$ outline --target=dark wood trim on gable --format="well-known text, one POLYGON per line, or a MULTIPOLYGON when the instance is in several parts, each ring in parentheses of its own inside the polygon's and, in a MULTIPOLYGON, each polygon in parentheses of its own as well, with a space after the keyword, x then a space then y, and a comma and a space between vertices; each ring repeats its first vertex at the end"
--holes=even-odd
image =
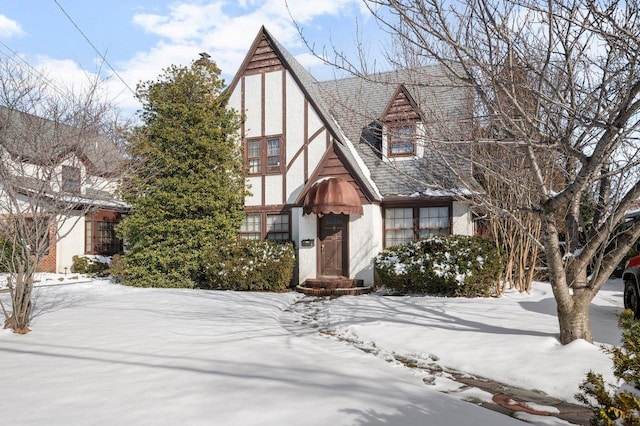
POLYGON ((284 70, 285 66, 279 53, 275 49, 272 44, 268 39, 266 29, 262 26, 247 53, 239 69, 231 83, 224 92, 233 92, 241 78, 248 75, 252 75, 280 70, 284 70))
POLYGON ((288 170, 287 163, 288 165, 287 150, 287 96, 286 77, 287 71, 283 68, 281 72, 282 98, 282 115, 281 113, 282 120, 281 124, 282 128, 282 144, 281 149, 283 150, 282 155, 282 198, 283 202, 287 202, 287 172, 288 170))
POLYGON ((338 177, 343 179, 352 184, 356 190, 363 204, 371 204, 373 199, 365 191, 365 186, 361 183, 357 177, 358 175, 351 170, 350 166, 339 154, 332 143, 323 156, 318 165, 310 177, 306 182, 305 185, 295 201, 295 205, 301 205, 307 193, 313 184, 318 180, 324 177, 338 177))
MULTIPOLYGON (((308 143, 301 145, 297 152, 293 156, 288 162, 286 170, 289 171, 289 170, 297 158, 305 152, 306 152, 308 145, 311 143, 320 135, 326 130, 326 127, 322 126, 310 137, 308 139, 308 143)), ((306 175, 305 178, 306 181, 306 175)))
POLYGON ((385 123, 400 122, 413 122, 422 120, 419 110, 415 101, 409 93, 404 85, 400 83, 381 116, 380 120, 385 123))
MULTIPOLYGON (((241 79, 241 114, 244 116, 246 109, 246 102, 245 98, 246 92, 245 78, 243 76, 241 79)), ((241 139, 244 140, 246 133, 246 123, 244 119, 243 119, 241 123, 241 139)))

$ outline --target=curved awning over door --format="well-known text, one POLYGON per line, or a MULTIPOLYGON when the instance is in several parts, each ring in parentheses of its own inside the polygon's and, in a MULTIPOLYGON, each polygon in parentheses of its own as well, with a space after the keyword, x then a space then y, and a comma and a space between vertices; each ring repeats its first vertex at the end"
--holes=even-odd
POLYGON ((313 213, 322 215, 331 214, 352 214, 363 215, 363 210, 362 203, 356 189, 350 183, 343 179, 335 177, 319 179, 309 190, 304 200, 303 209, 303 214, 308 214, 313 213))

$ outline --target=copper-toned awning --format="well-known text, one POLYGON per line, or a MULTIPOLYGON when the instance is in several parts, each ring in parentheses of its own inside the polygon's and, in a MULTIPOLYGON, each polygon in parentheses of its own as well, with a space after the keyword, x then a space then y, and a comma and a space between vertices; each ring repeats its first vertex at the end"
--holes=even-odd
POLYGON ((363 209, 361 201, 356 189, 349 183, 343 179, 335 177, 318 180, 310 189, 305 198, 303 208, 303 213, 308 214, 313 213, 322 215, 331 214, 354 214, 363 215, 363 209))

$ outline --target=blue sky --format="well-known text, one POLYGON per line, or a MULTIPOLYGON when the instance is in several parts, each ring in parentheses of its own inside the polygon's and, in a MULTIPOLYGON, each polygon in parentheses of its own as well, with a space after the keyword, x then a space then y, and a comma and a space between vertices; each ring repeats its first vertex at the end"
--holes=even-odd
POLYGON ((207 1, 185 0, 3 0, 0 4, 0 57, 32 66, 63 87, 78 86, 97 73, 106 80, 110 98, 114 99, 127 115, 139 107, 131 93, 99 57, 74 24, 74 22, 132 90, 139 81, 153 80, 170 64, 187 65, 203 51, 207 51, 221 68, 225 79, 230 82, 262 24, 319 79, 330 78, 333 74, 308 52, 295 28, 291 16, 303 27, 306 37, 318 47, 333 45, 354 54, 357 31, 362 36, 369 50, 378 51, 380 42, 376 38, 380 33, 359 0, 242 0, 221 0, 207 1))

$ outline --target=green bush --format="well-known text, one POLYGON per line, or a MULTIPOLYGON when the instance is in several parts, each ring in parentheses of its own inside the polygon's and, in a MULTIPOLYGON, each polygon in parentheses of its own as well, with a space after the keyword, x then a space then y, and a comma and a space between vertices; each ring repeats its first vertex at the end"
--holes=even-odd
POLYGON ((76 255, 72 257, 72 263, 71 272, 76 273, 92 275, 103 275, 110 265, 106 262, 102 262, 95 257, 79 256, 76 255))
POLYGON ((112 256, 108 269, 105 270, 105 273, 113 278, 118 281, 122 281, 124 278, 124 273, 125 269, 122 255, 116 254, 112 256))
POLYGON ((615 386, 605 384, 602 375, 589 372, 586 379, 580 386, 580 393, 576 395, 577 399, 591 408, 594 414, 591 420, 591 425, 621 425, 630 426, 640 424, 640 364, 640 322, 634 320, 634 313, 630 310, 625 310, 619 315, 618 324, 623 329, 622 336, 622 346, 610 348, 602 347, 605 352, 613 356, 614 374, 619 380, 625 381, 626 385, 619 388, 615 386))
POLYGON ((270 241, 238 240, 216 250, 210 250, 204 254, 205 273, 207 281, 209 287, 215 289, 282 292, 288 290, 292 279, 295 262, 294 250, 291 243, 278 243, 270 241))
POLYGON ((392 291, 404 294, 415 293, 446 296, 483 297, 492 295, 503 268, 503 262, 498 249, 493 242, 479 237, 459 236, 433 236, 415 242, 389 248, 381 252, 375 259, 375 268, 381 285, 392 291))

